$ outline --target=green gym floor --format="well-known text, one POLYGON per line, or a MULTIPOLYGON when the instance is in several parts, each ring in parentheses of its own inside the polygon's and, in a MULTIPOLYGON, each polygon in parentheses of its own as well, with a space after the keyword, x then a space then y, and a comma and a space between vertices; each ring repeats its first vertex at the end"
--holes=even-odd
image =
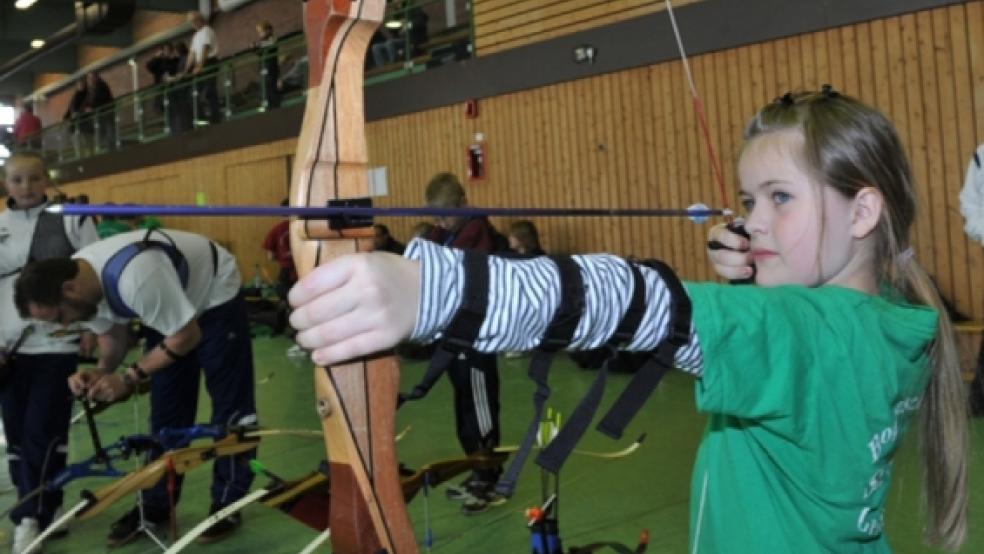
MULTIPOLYGON (((690 471, 696 446, 703 431, 703 417, 694 411, 691 378, 681 374, 669 375, 619 444, 591 430, 578 448, 599 451, 618 451, 644 432, 648 435, 640 450, 622 459, 606 460, 574 455, 562 471, 560 515, 562 537, 566 547, 601 541, 616 541, 634 545, 642 528, 651 531, 650 553, 686 553, 690 471)), ((425 533, 425 514, 429 511, 434 551, 450 553, 529 553, 529 534, 523 516, 524 509, 540 502, 540 475, 530 462, 513 499, 478 515, 466 516, 458 512, 459 504, 445 499, 442 485, 430 495, 429 506, 421 494, 408 507, 421 544, 425 533)), ((257 398, 261 424, 269 428, 319 428, 314 414, 310 362, 288 358, 285 353, 291 342, 279 337, 255 339, 257 398)), ((454 432, 450 387, 444 379, 425 400, 407 405, 399 411, 398 428, 412 427, 398 445, 401 461, 412 467, 460 455, 454 432)), ((186 552, 234 552, 295 553, 317 536, 315 532, 277 511, 253 504, 245 509, 243 528, 220 544, 190 546, 186 552)), ((888 511, 887 532, 896 553, 933 552, 921 543, 919 467, 913 436, 908 437, 898 457, 888 511)), ((526 358, 500 360, 503 444, 516 444, 530 418, 532 385, 526 376, 526 358)), ((272 435, 263 439, 258 457, 270 470, 289 479, 314 469, 325 454, 320 440, 272 435)), ((133 500, 122 500, 94 519, 71 525, 68 537, 45 544, 47 554, 105 552, 105 536, 112 521, 131 507, 133 500)), ((552 370, 552 405, 563 413, 571 410, 590 383, 595 373, 581 370, 561 356, 552 370)), ((117 405, 97 416, 102 441, 106 445, 122 435, 146 430, 146 399, 117 405)), ((206 515, 210 470, 203 467, 188 474, 178 512, 180 534, 206 515)), ((982 494, 972 494, 970 537, 963 552, 984 552, 984 531, 980 515, 984 510, 982 494)), ((971 473, 975 493, 983 490, 977 478, 983 471, 984 426, 977 420, 972 433, 974 457, 971 473)), ((72 427, 69 462, 87 457, 92 450, 84 422, 72 427)), ((77 503, 82 488, 95 489, 109 482, 105 479, 92 478, 70 484, 66 491, 65 509, 77 503)), ((142 539, 115 550, 121 554, 158 552, 150 540, 142 539)), ((404 364, 404 389, 409 389, 423 370, 422 363, 404 364)), ((0 509, 6 509, 16 500, 8 482, 0 487, 0 509)), ((626 376, 613 375, 603 408, 623 386, 626 376)), ((0 525, 3 544, 9 544, 13 526, 7 520, 0 525)), ((207 398, 203 393, 198 421, 207 421, 209 411, 207 398)), ((267 480, 258 478, 253 486, 262 487, 267 480)))

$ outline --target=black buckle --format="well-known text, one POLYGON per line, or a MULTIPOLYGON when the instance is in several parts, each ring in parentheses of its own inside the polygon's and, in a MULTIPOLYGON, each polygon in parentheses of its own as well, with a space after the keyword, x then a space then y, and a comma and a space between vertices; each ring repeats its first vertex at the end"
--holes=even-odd
MULTIPOLYGON (((330 230, 338 231, 346 229, 371 227, 374 223, 374 219, 372 215, 352 215, 347 214, 343 215, 329 216, 328 221, 330 230)), ((372 208, 372 200, 369 196, 364 198, 342 199, 327 200, 327 207, 339 207, 372 208)))

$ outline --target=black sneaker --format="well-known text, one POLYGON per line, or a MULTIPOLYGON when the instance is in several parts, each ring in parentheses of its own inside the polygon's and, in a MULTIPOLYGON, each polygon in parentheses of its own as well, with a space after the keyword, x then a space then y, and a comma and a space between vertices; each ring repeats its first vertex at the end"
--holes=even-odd
POLYGON ((144 510, 143 526, 141 526, 141 519, 140 506, 132 509, 112 524, 107 540, 107 547, 113 548, 127 544, 137 538, 143 529, 154 530, 157 526, 169 522, 169 517, 167 513, 162 514, 148 509, 144 510))
POLYGON ((468 499, 472 496, 470 491, 472 484, 475 480, 474 476, 470 476, 458 485, 450 485, 446 488, 445 493, 446 497, 450 500, 463 501, 468 499))
MULTIPOLYGON (((236 512, 216 522, 206 530, 196 539, 198 543, 207 544, 217 542, 224 539, 234 532, 242 523, 241 513, 236 512)), ((209 513, 214 514, 223 507, 213 506, 209 513)))

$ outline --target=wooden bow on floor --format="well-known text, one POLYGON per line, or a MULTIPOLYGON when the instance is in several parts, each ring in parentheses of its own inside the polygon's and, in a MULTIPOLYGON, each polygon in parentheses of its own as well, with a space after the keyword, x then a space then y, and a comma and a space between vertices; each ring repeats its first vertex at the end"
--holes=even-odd
MULTIPOLYGON (((333 550, 336 554, 410 554, 418 551, 399 480, 394 439, 395 410, 399 378, 399 363, 392 353, 387 353, 335 367, 314 369, 316 404, 324 434, 332 486, 329 520, 333 550)), ((384 14, 385 0, 307 0, 303 11, 308 44, 310 86, 293 171, 290 195, 291 206, 323 207, 330 200, 369 196, 363 98, 363 72, 366 49, 384 14)), ((295 263, 301 277, 329 259, 345 254, 371 250, 373 233, 371 228, 331 230, 326 221, 294 219, 291 223, 291 245, 295 263)))

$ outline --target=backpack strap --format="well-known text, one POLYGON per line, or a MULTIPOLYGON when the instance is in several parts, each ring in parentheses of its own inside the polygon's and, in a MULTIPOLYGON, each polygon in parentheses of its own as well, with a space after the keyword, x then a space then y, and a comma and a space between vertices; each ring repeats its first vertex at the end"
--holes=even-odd
POLYGON ((609 351, 609 355, 598 372, 588 392, 575 409, 557 435, 537 457, 536 463, 554 474, 558 473, 594 418, 601 401, 612 361, 616 358, 618 349, 628 344, 636 334, 646 309, 645 298, 646 285, 641 273, 634 264, 629 263, 633 281, 633 292, 629 304, 614 334, 610 337, 605 346, 609 351))
POLYGON ((489 280, 488 258, 484 254, 465 250, 463 254, 463 264, 465 279, 462 302, 452 319, 436 348, 425 374, 410 393, 400 394, 398 398, 398 406, 409 400, 418 400, 426 395, 455 359, 473 346, 486 315, 488 306, 489 280))
POLYGON ((598 430, 608 436, 617 439, 621 437, 626 426, 638 412, 665 374, 674 366, 675 356, 678 350, 690 341, 692 314, 692 305, 682 284, 670 268, 658 260, 651 260, 641 263, 657 271, 670 292, 670 305, 667 337, 657 346, 652 356, 633 377, 598 426, 598 430))
POLYGON ((583 314, 585 302, 583 281, 579 267, 570 256, 561 257, 550 256, 559 269, 561 288, 560 304, 533 355, 530 364, 528 374, 536 386, 533 399, 534 413, 520 446, 507 470, 500 478, 496 486, 496 492, 507 498, 513 494, 519 475, 532 448, 542 419, 545 403, 551 392, 548 383, 548 374, 556 353, 569 345, 583 314))
POLYGON ((133 318, 139 317, 124 302, 119 291, 119 281, 123 271, 133 258, 139 254, 149 249, 157 249, 162 251, 168 256, 179 278, 182 287, 186 289, 189 279, 189 269, 187 261, 177 247, 173 239, 164 232, 157 230, 156 232, 165 237, 168 242, 155 241, 150 239, 150 234, 156 231, 151 229, 147 232, 142 240, 127 245, 111 256, 104 266, 101 272, 101 279, 104 295, 112 311, 120 317, 133 318))

